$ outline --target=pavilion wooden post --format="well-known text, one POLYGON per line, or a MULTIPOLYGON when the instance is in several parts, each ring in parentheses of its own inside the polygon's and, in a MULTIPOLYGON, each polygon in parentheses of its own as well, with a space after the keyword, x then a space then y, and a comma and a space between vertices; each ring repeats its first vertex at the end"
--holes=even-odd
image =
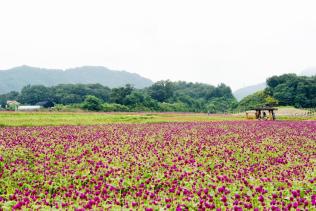
POLYGON ((273 111, 274 110, 269 110, 269 120, 273 120, 273 113, 272 115, 273 111))
POLYGON ((258 110, 257 109, 255 115, 256 119, 259 119, 260 117, 260 111, 258 110))
POLYGON ((274 110, 272 110, 272 120, 275 120, 276 119, 275 116, 274 110))

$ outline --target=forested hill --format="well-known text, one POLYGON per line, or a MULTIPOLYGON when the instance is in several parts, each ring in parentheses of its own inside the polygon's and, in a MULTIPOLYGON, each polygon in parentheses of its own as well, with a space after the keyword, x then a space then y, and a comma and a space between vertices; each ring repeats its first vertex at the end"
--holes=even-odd
POLYGON ((151 85, 154 83, 149 79, 145 78, 137 74, 124 71, 115 71, 99 66, 86 66, 70 69, 65 70, 55 69, 43 69, 34 67, 26 66, 21 66, 6 70, 0 70, 0 94, 6 93, 10 91, 19 91, 25 86, 29 84, 32 85, 38 85, 53 86, 59 84, 75 84, 79 83, 84 84, 94 84, 98 83, 111 88, 123 86, 127 84, 130 84, 137 88, 143 88, 151 85))

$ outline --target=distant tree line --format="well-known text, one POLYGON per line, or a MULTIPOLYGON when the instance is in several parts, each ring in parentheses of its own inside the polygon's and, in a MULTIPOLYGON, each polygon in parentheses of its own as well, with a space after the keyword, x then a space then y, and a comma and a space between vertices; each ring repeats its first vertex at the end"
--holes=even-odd
POLYGON ((26 86, 19 92, 10 92, 0 96, 0 105, 5 106, 7 100, 16 100, 23 104, 33 105, 39 102, 48 100, 57 104, 56 108, 62 109, 66 106, 67 107, 79 108, 96 111, 163 111, 170 112, 174 111, 183 112, 204 112, 217 113, 228 112, 234 110, 238 104, 232 93, 231 89, 223 83, 215 87, 210 85, 199 83, 190 83, 181 81, 176 82, 167 81, 159 81, 147 88, 141 89, 137 89, 130 85, 111 89, 105 86, 98 84, 65 84, 49 87, 41 85, 30 85, 26 86))
POLYGON ((171 112, 175 111, 180 112, 202 112, 217 113, 245 111, 256 107, 265 106, 293 106, 303 108, 316 108, 316 76, 309 77, 305 76, 298 76, 294 74, 283 74, 285 75, 271 77, 266 80, 267 88, 244 98, 239 102, 235 99, 230 88, 224 84, 214 86, 201 83, 193 83, 180 81, 176 82, 167 81, 158 81, 149 87, 142 89, 137 89, 130 85, 111 89, 105 86, 98 84, 65 84, 49 87, 41 85, 30 85, 26 86, 19 92, 10 92, 6 94, 0 95, 0 104, 4 107, 7 100, 16 100, 23 104, 33 105, 39 102, 48 100, 54 102, 61 111, 65 108, 77 108, 96 111, 158 111, 171 112))

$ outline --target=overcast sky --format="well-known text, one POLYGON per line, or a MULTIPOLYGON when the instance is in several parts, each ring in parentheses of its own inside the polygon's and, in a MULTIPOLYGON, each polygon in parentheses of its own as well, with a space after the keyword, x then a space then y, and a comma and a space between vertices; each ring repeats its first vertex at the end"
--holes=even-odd
POLYGON ((215 85, 223 82, 235 89, 265 81, 268 76, 290 72, 298 73, 305 68, 316 66, 316 0, 297 0, 293 1, 289 0, 193 0, 189 1, 181 0, 45 0, 0 0, 0 69, 5 69, 24 64, 33 66, 49 68, 63 68, 76 67, 84 65, 99 65, 114 69, 138 73, 155 81, 163 79, 180 80, 209 83, 215 85))

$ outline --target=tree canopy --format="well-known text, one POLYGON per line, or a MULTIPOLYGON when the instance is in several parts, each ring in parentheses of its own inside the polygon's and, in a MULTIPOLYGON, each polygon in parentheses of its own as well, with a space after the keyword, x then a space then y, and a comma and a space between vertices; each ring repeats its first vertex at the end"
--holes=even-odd
POLYGON ((278 105, 278 100, 270 96, 264 91, 259 91, 255 93, 244 98, 239 102, 238 107, 239 110, 244 111, 252 109, 257 107, 268 106, 274 106, 278 105))
POLYGON ((217 87, 201 83, 173 82, 167 80, 165 81, 159 81, 147 88, 141 89, 137 89, 128 84, 123 87, 109 89, 110 88, 97 84, 61 84, 56 86, 48 87, 41 85, 29 85, 24 87, 20 93, 16 92, 12 92, 1 96, 1 104, 5 104, 6 100, 17 100, 23 104, 33 105, 41 101, 49 100, 57 104, 80 107, 84 109, 97 111, 101 110, 108 111, 169 111, 196 112, 205 112, 209 111, 211 103, 211 112, 225 112, 233 110, 237 102, 233 96, 230 87, 220 83, 217 87))
POLYGON ((278 100, 280 105, 289 105, 297 107, 309 108, 316 107, 316 76, 309 77, 307 76, 298 76, 295 74, 284 74, 280 76, 274 76, 267 79, 267 85, 266 92, 271 96, 278 100))

